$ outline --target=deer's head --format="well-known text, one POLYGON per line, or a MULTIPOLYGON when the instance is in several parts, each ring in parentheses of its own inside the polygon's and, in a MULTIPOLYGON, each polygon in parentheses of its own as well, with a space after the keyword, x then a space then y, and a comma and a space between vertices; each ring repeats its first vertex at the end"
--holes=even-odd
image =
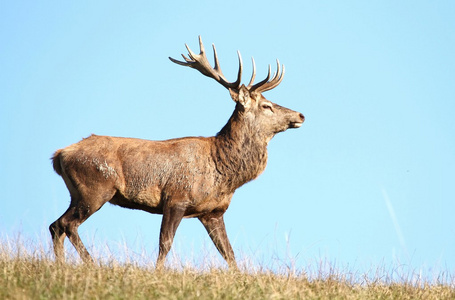
POLYGON ((241 84, 243 66, 240 52, 238 52, 239 62, 239 70, 236 82, 228 82, 222 72, 219 63, 215 46, 213 46, 215 66, 213 69, 208 61, 202 41, 199 35, 200 54, 196 54, 185 44, 188 51, 189 58, 182 54, 185 62, 179 61, 169 57, 172 62, 199 70, 202 74, 215 80, 229 90, 231 97, 237 104, 234 114, 250 126, 256 129, 257 134, 263 135, 267 142, 277 133, 287 130, 289 128, 297 128, 301 126, 304 121, 304 116, 300 113, 278 105, 266 99, 262 93, 278 86, 283 79, 285 70, 277 59, 277 72, 271 77, 271 68, 269 64, 267 77, 263 80, 255 84, 254 83, 256 72, 254 59, 252 59, 253 69, 252 75, 248 85, 241 84))

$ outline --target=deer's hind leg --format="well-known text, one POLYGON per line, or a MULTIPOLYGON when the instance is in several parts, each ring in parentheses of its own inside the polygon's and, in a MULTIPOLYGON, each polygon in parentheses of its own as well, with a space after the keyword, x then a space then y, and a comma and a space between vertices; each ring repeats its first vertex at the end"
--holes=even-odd
POLYGON ((66 234, 64 228, 61 223, 60 220, 65 215, 66 215, 71 208, 71 205, 64 214, 59 219, 54 222, 49 226, 49 230, 51 234, 53 245, 54 252, 56 260, 59 262, 63 262, 65 258, 64 255, 64 240, 66 236, 66 234))
POLYGON ((115 193, 115 189, 108 189, 100 187, 94 187, 90 189, 84 189, 80 186, 77 190, 69 186, 68 185, 71 195, 71 202, 70 206, 67 210, 61 217, 51 224, 49 228, 52 236, 54 251, 57 261, 64 261, 64 240, 66 236, 75 248, 82 260, 87 263, 91 263, 93 261, 89 253, 85 247, 78 233, 78 227, 94 213, 99 210, 102 206, 112 198, 115 193))

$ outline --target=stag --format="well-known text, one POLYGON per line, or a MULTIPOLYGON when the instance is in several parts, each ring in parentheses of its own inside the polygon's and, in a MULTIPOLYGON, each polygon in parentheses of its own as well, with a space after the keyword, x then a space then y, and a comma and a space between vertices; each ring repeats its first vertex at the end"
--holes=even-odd
POLYGON ((259 176, 267 165, 267 145, 274 135, 287 129, 301 127, 305 117, 300 113, 278 105, 266 99, 262 93, 278 86, 283 79, 284 69, 277 59, 277 70, 273 76, 269 65, 267 77, 254 85, 256 72, 254 58, 252 75, 248 85, 241 84, 242 70, 242 58, 238 51, 239 68, 236 82, 228 82, 220 69, 216 50, 213 44, 215 66, 213 69, 207 58, 203 43, 199 36, 200 54, 195 54, 185 43, 189 58, 182 54, 184 61, 179 61, 169 57, 172 62, 184 66, 190 67, 215 80, 228 90, 236 104, 235 109, 227 123, 215 137, 188 137, 159 141, 93 135, 67 147, 56 151, 52 158, 54 171, 62 177, 70 193, 71 199, 69 209, 49 227, 57 261, 64 261, 64 239, 68 238, 84 262, 94 262, 78 235, 78 227, 107 202, 126 208, 142 210, 154 214, 162 214, 159 242, 159 252, 156 265, 160 269, 164 264, 165 258, 171 247, 176 230, 183 218, 198 218, 204 226, 217 249, 230 267, 236 268, 235 256, 227 235, 223 217, 237 188, 259 176))

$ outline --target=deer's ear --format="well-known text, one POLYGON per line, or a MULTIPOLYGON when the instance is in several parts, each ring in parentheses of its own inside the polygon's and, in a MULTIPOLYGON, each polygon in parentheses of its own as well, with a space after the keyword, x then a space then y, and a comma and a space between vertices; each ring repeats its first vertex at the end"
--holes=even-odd
POLYGON ((230 94, 233 100, 238 103, 245 107, 249 107, 251 102, 251 99, 249 91, 245 86, 246 85, 242 85, 238 91, 237 90, 229 89, 230 94))

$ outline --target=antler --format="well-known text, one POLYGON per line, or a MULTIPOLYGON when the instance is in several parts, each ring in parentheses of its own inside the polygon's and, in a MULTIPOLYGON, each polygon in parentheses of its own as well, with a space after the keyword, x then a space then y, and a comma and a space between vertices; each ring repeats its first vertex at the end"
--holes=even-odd
POLYGON ((239 62, 239 69, 237 79, 235 82, 228 82, 224 76, 221 70, 218 59, 216 49, 214 44, 212 44, 213 49, 214 53, 215 66, 216 67, 212 68, 206 56, 204 46, 202 42, 201 36, 199 36, 200 54, 196 54, 185 44, 188 51, 189 58, 182 54, 182 56, 185 60, 185 62, 180 61, 169 57, 170 60, 175 63, 183 66, 187 66, 198 70, 204 75, 214 79, 228 89, 238 89, 240 85, 243 67, 240 52, 238 52, 239 62))
POLYGON ((260 93, 270 90, 274 88, 280 84, 284 77, 285 69, 283 64, 281 70, 280 64, 278 58, 277 61, 277 71, 273 76, 271 80, 270 81, 271 70, 271 66, 269 65, 267 77, 264 80, 253 85, 256 73, 255 64, 253 57, 252 59, 253 69, 253 73, 250 81, 247 87, 252 93, 254 91, 260 93))
MULTIPOLYGON (((191 50, 187 44, 185 44, 188 51, 188 59, 183 53, 184 62, 169 57, 170 60, 175 63, 183 66, 187 66, 199 70, 204 75, 214 79, 228 89, 238 90, 240 86, 243 67, 240 53, 238 50, 239 64, 239 69, 237 79, 235 82, 228 82, 224 76, 221 70, 218 59, 216 49, 214 44, 212 44, 214 55, 215 66, 213 69, 206 56, 204 46, 200 35, 199 38, 200 54, 196 54, 191 50)), ((277 60, 277 71, 271 78, 271 66, 269 65, 267 77, 264 80, 253 85, 256 74, 255 60, 252 57, 253 70, 251 78, 249 83, 247 89, 253 92, 261 93, 272 89, 279 85, 283 79, 285 71, 284 65, 280 66, 279 60, 277 60)))

